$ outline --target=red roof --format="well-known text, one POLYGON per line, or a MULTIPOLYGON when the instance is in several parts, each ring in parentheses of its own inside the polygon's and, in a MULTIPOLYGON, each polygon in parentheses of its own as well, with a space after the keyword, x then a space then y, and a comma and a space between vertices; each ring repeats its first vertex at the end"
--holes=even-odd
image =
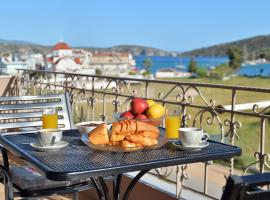
POLYGON ((77 58, 74 58, 75 63, 77 64, 81 64, 80 58, 76 57, 77 58))
POLYGON ((50 56, 48 59, 47 57, 47 62, 50 63, 54 62, 53 61, 53 60, 50 56))
POLYGON ((68 44, 63 42, 60 42, 56 44, 53 48, 53 50, 67 50, 71 49, 68 44))

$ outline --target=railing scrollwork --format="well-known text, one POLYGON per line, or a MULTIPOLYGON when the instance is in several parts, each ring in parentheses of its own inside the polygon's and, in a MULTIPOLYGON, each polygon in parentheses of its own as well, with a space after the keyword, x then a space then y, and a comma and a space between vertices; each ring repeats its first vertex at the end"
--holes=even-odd
MULTIPOLYGON (((270 170, 269 161, 269 155, 265 147, 266 133, 270 128, 265 124, 270 123, 270 104, 260 108, 259 103, 254 103, 253 107, 249 109, 243 110, 236 109, 237 104, 236 97, 242 92, 251 92, 265 94, 269 95, 267 101, 270 101, 269 97, 270 89, 235 86, 215 85, 204 83, 191 83, 176 81, 157 80, 115 77, 56 72, 31 70, 18 70, 18 82, 20 82, 21 89, 20 94, 25 95, 44 93, 48 92, 53 93, 68 92, 73 106, 73 110, 78 120, 93 120, 97 118, 108 121, 112 120, 111 118, 112 112, 116 113, 127 109, 130 101, 134 96, 138 96, 151 99, 171 109, 178 110, 182 118, 181 127, 192 126, 197 126, 207 130, 211 127, 220 134, 220 138, 221 142, 228 142, 234 146, 236 139, 240 141, 242 137, 240 133, 244 123, 243 117, 250 117, 259 121, 258 126, 259 131, 253 134, 260 138, 258 148, 253 152, 255 161, 247 165, 244 171, 244 175, 253 167, 258 169, 262 174, 265 170, 270 170), (211 96, 207 91, 212 90, 219 91, 219 89, 226 92, 226 99, 229 99, 231 105, 227 106, 213 95, 211 96)), ((188 179, 190 175, 187 171, 188 165, 156 169, 155 171, 160 177, 167 178, 176 170, 176 178, 175 182, 177 186, 176 195, 180 195, 183 182, 188 179)), ((207 173, 212 162, 204 163, 204 171, 203 190, 198 192, 203 194, 208 195, 207 187, 209 179, 207 173)), ((229 172, 234 174, 234 159, 230 159, 230 164, 229 172)))

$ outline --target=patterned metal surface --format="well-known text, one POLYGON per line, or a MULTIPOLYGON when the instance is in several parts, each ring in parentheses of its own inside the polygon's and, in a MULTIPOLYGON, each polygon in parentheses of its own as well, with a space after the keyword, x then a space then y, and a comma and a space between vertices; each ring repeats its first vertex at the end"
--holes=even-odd
POLYGON ((39 167, 47 177, 53 180, 60 180, 82 178, 87 178, 87 176, 92 176, 109 175, 133 171, 173 165, 197 162, 205 161, 213 159, 218 159, 229 158, 235 155, 239 155, 241 151, 239 148, 211 141, 209 146, 199 151, 181 151, 174 148, 169 144, 166 145, 158 149, 126 153, 117 153, 105 151, 100 151, 94 150, 85 145, 80 139, 80 135, 77 130, 71 130, 63 132, 63 140, 68 141, 69 145, 57 151, 53 151, 43 152, 33 149, 29 144, 37 141, 37 137, 35 133, 20 134, 14 135, 6 135, 0 138, 2 144, 4 144, 6 148, 20 155, 27 160, 39 167))

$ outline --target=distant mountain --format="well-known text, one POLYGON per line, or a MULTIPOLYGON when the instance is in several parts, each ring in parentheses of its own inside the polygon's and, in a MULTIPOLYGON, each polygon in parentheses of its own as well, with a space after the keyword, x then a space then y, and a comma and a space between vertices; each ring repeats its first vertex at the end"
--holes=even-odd
POLYGON ((19 40, 8 40, 0 39, 0 43, 4 44, 3 43, 9 44, 22 45, 37 45, 35 44, 27 41, 19 40))
POLYGON ((232 42, 220 44, 208 47, 196 49, 182 53, 183 56, 225 56, 228 49, 233 46, 241 48, 242 50, 246 52, 248 57, 257 56, 262 52, 265 50, 270 48, 270 35, 260 35, 262 36, 257 36, 245 39, 239 40, 232 42))
MULTIPOLYGON (((135 56, 139 55, 156 56, 180 56, 178 55, 185 56, 225 56, 228 49, 233 46, 238 47, 242 49, 247 53, 247 57, 251 58, 255 56, 256 57, 266 50, 270 50, 270 35, 262 35, 253 37, 232 42, 215 45, 208 47, 196 49, 189 51, 184 52, 180 54, 179 52, 168 51, 151 47, 142 46, 136 45, 122 45, 114 46, 106 48, 92 47, 72 47, 75 48, 81 48, 92 51, 106 51, 125 52, 129 51, 135 56)), ((52 46, 46 46, 25 41, 15 40, 6 40, 0 39, 0 55, 7 52, 18 53, 25 53, 29 52, 40 53, 44 54, 49 52, 52 48, 52 46)))
POLYGON ((11 52, 16 54, 19 53, 30 53, 28 52, 37 53, 48 53, 51 47, 46 46, 32 43, 31 42, 16 40, 8 40, 0 39, 0 56, 3 54, 11 52))
POLYGON ((176 56, 180 53, 176 52, 163 50, 151 47, 142 46, 136 45, 119 45, 115 46, 106 48, 84 47, 82 48, 92 51, 96 51, 94 50, 101 51, 106 51, 125 52, 131 52, 131 54, 135 56, 139 55, 156 56, 176 56))
MULTIPOLYGON (((106 51, 125 52, 129 51, 130 52, 135 56, 139 55, 158 56, 175 56, 179 53, 159 49, 155 48, 136 45, 117 45, 119 46, 107 47, 109 48, 89 47, 72 47, 75 48, 80 48, 85 49, 91 51, 99 51, 103 52, 106 51)), ((30 42, 17 40, 6 40, 0 39, 0 55, 8 52, 17 53, 27 53, 31 52, 36 53, 40 53, 44 54, 49 52, 52 48, 52 46, 47 46, 36 44, 30 42)))

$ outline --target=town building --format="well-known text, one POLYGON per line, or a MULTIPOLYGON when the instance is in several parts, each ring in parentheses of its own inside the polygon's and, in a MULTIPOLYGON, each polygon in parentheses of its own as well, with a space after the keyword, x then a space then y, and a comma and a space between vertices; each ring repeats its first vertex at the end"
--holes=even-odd
POLYGON ((48 55, 47 56, 47 67, 48 69, 53 71, 68 72, 75 72, 79 70, 80 68, 80 63, 79 59, 73 56, 73 51, 69 45, 67 43, 63 42, 59 42, 53 47, 52 52, 48 55))
POLYGON ((120 76, 124 76, 128 75, 128 74, 136 64, 135 61, 132 56, 131 53, 127 52, 96 52, 92 55, 90 64, 96 69, 99 69, 102 73, 104 75, 120 76))
POLYGON ((17 69, 29 69, 30 61, 21 60, 16 56, 15 56, 10 53, 7 54, 1 57, 0 62, 0 74, 5 74, 16 75, 17 73, 17 69))

